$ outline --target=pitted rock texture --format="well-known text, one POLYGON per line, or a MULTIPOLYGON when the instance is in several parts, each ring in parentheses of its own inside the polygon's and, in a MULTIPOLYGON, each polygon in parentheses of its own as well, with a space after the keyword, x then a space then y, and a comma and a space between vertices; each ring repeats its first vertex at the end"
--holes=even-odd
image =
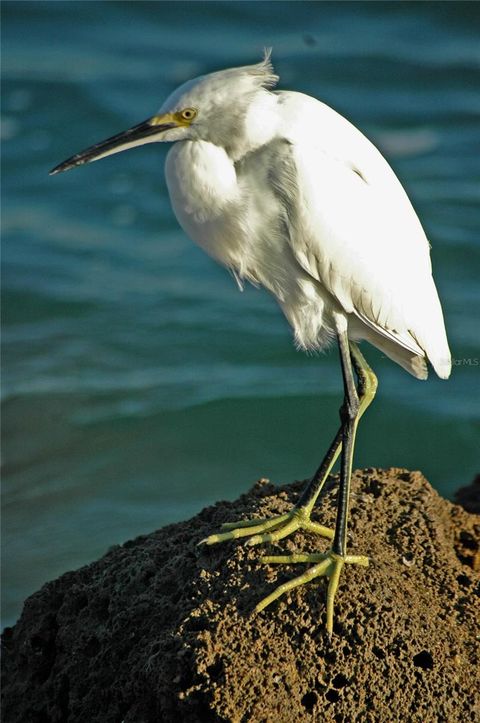
MULTIPOLYGON (((350 552, 370 556, 370 567, 345 567, 336 599, 334 635, 330 641, 325 631, 325 584, 321 579, 290 592, 260 614, 251 614, 256 603, 280 583, 300 573, 306 566, 265 566, 258 561, 266 548, 248 548, 237 542, 201 548, 196 543, 226 521, 284 513, 298 499, 303 482, 276 488, 263 479, 235 502, 219 502, 188 521, 175 524, 116 547, 98 561, 45 585, 26 601, 22 617, 14 628, 5 630, 3 638, 3 723, 121 723, 149 723, 229 721, 235 723, 358 722, 480 721, 480 518, 439 497, 419 471, 366 469, 353 474, 350 528, 350 552)), ((300 532, 267 548, 272 553, 326 550, 327 540, 300 532)), ((314 511, 314 518, 330 526, 334 524, 336 488, 334 483, 314 511)))

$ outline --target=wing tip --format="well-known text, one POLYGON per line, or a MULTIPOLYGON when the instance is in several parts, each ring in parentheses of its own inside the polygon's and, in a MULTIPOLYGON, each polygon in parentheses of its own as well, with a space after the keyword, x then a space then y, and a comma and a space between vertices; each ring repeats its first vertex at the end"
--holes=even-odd
MULTIPOLYGON (((450 376, 451 373, 452 363, 450 356, 443 358, 432 359, 428 356, 428 360, 438 377, 443 380, 447 380, 450 376)), ((416 356, 411 359, 410 365, 411 367, 411 373, 419 379, 424 380, 428 377, 427 357, 423 356, 416 356)))
POLYGON ((443 358, 444 359, 429 360, 431 364, 439 378, 446 380, 450 377, 452 365, 451 357, 443 358))

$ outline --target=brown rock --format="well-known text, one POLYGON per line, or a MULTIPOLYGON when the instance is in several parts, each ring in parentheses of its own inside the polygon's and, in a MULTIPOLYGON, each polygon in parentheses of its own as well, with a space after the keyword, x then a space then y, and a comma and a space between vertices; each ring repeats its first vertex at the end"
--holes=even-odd
MULTIPOLYGON (((182 721, 212 721, 292 723, 299 721, 345 722, 476 721, 480 719, 479 645, 480 623, 479 575, 471 566, 480 545, 480 518, 440 498, 419 472, 369 470, 354 473, 351 518, 351 551, 371 556, 370 568, 346 567, 337 596, 335 631, 331 641, 325 633, 324 584, 321 580, 298 589, 255 616, 251 612, 256 602, 281 582, 299 573, 303 566, 264 566, 257 562, 262 550, 232 543, 201 549, 195 544, 226 520, 281 513, 291 507, 303 485, 296 483, 277 490, 263 480, 235 503, 220 502, 189 521, 170 526, 117 547, 95 563, 54 580, 28 599, 19 623, 4 633, 3 723, 45 723, 61 721, 84 723, 140 723, 182 721)), ((274 546, 281 551, 325 550, 326 541, 299 532, 274 546)), ((315 519, 333 525, 335 492, 331 490, 317 509, 315 519)))
POLYGON ((456 491, 455 496, 455 501, 468 511, 476 514, 480 514, 480 473, 472 481, 469 486, 463 487, 456 491))

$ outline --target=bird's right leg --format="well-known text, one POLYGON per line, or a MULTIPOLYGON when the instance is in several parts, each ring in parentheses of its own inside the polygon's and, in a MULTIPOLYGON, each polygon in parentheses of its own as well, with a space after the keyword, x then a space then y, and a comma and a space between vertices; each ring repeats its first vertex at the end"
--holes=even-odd
MULTIPOLYGON (((300 507, 310 514, 323 488, 327 478, 342 449, 342 427, 341 425, 335 437, 320 466, 308 484, 296 506, 300 507)), ((359 407, 358 420, 362 416, 375 397, 378 384, 377 377, 366 361, 355 342, 349 341, 351 361, 357 377, 357 392, 359 399, 359 407)))
MULTIPOLYGON (((300 528, 333 540, 334 531, 311 520, 311 512, 342 449, 342 427, 340 427, 319 467, 308 484, 300 499, 290 512, 268 519, 251 519, 223 524, 219 533, 211 535, 198 543, 209 545, 250 536, 247 545, 252 546, 267 542, 274 542, 286 537, 300 528)), ((359 413, 359 419, 373 400, 377 387, 377 379, 355 343, 350 341, 351 360, 358 379, 359 413)))

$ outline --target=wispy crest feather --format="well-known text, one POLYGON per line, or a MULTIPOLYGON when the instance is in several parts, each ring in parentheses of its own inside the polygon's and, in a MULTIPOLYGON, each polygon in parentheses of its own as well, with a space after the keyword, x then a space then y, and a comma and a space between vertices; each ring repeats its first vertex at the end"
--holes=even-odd
POLYGON ((279 80, 279 76, 275 72, 271 60, 272 48, 267 46, 264 50, 264 56, 262 61, 254 66, 250 66, 250 73, 259 77, 262 86, 266 89, 270 89, 276 86, 279 80))

